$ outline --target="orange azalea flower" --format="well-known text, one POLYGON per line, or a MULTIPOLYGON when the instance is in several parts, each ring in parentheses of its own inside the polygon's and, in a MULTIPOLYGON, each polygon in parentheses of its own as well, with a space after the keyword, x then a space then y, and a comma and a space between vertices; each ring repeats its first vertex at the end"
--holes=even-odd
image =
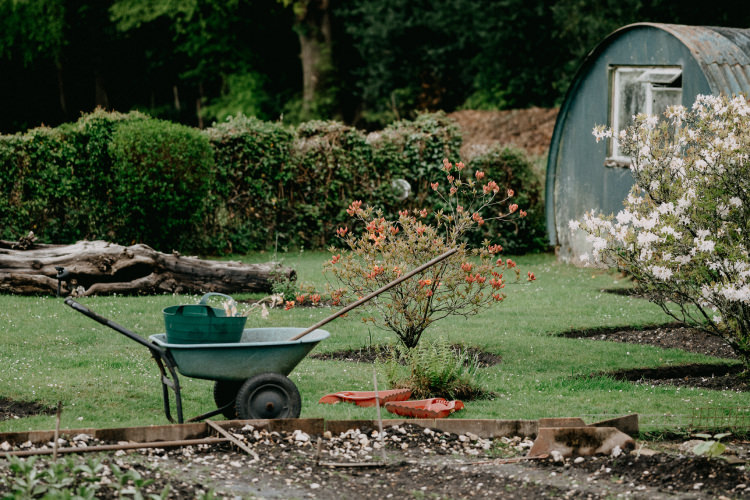
POLYGON ((518 210, 518 205, 516 204, 511 204, 509 207, 510 214, 511 213, 513 213, 518 210))
POLYGON ((435 183, 431 183, 431 188, 436 191, 437 190, 439 186, 438 182, 433 182, 435 183))
POLYGON ((481 180, 483 177, 484 179, 485 173, 482 171, 476 171, 475 174, 475 176, 477 180, 481 180))
POLYGON ((488 252, 489 250, 490 254, 495 254, 501 252, 502 252, 503 248, 501 245, 497 244, 496 244, 488 247, 488 252))
POLYGON ((519 216, 522 218, 527 216, 527 212, 523 210, 520 210, 519 212, 519 216))
POLYGON ((514 195, 514 190, 512 189, 508 189, 507 192, 507 196, 509 197, 513 197, 514 195))
POLYGON ((362 202, 361 200, 358 200, 351 203, 347 210, 348 215, 352 216, 356 214, 361 210, 361 206, 362 202))
POLYGON ((459 162, 456 164, 456 168, 457 170, 461 170, 466 167, 465 166, 463 162, 459 162))
POLYGON ((305 302, 306 298, 306 296, 305 294, 301 294, 301 295, 296 296, 296 301, 301 304, 305 302))
POLYGON ((533 272, 529 272, 527 273, 528 279, 528 281, 534 281, 536 279, 534 274, 533 272))
POLYGON ((311 297, 311 299, 312 303, 317 305, 320 301, 321 300, 321 296, 318 294, 313 294, 311 297))
POLYGON ((443 167, 446 171, 450 171, 452 167, 452 164, 446 159, 444 159, 443 162, 443 167))
POLYGON ((340 261, 341 255, 339 254, 335 255, 334 255, 331 260, 331 264, 335 264, 340 261))
POLYGON ((398 233, 400 229, 399 228, 395 226, 391 226, 390 231, 392 235, 396 235, 398 233))
POLYGON ((428 214, 428 210, 426 208, 419 211, 419 214, 421 218, 425 218, 428 214))
POLYGON ((463 271, 467 272, 471 272, 473 265, 472 263, 464 262, 466 263, 462 263, 461 268, 463 271))
POLYGON ((472 219, 479 225, 485 224, 483 219, 479 213, 475 212, 476 213, 472 214, 472 219))
POLYGON ((348 232, 348 228, 344 227, 341 227, 337 229, 337 234, 338 236, 343 238, 347 233, 348 232))
POLYGON ((284 309, 286 310, 290 310, 291 309, 295 306, 295 302, 293 301, 287 301, 286 300, 284 309))

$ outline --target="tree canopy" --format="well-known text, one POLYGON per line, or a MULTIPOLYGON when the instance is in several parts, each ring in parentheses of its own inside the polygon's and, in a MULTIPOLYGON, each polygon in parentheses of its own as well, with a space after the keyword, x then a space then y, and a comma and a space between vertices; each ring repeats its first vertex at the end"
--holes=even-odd
POLYGON ((622 25, 644 21, 745 27, 750 25, 750 11, 733 9, 734 0, 716 0, 709 8, 695 1, 641 0, 457 0, 446 2, 407 0, 0 0, 0 62, 2 99, 0 132, 8 133, 44 124, 53 125, 74 119, 97 106, 123 111, 138 109, 159 117, 201 127, 240 111, 263 119, 293 121, 314 118, 335 118, 364 128, 381 126, 395 119, 410 118, 419 110, 496 109, 558 105, 584 56, 608 34, 622 25))

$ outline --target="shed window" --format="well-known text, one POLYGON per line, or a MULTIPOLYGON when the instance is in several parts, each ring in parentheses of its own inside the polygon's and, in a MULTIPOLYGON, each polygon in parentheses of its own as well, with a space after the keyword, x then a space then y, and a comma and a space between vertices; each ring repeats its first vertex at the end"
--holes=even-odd
MULTIPOLYGON (((645 67, 625 66, 611 68, 610 82, 610 107, 611 127, 617 132, 628 127, 632 122, 633 116, 642 113, 662 117, 668 106, 682 103, 682 71, 680 67, 645 67)), ((606 165, 629 165, 630 161, 628 157, 623 155, 615 141, 610 141, 609 154, 606 165)))

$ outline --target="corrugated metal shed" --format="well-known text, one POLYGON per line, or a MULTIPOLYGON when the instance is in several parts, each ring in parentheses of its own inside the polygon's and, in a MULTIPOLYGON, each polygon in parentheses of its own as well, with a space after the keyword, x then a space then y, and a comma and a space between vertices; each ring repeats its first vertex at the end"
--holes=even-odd
POLYGON ((650 25, 663 30, 671 34, 689 48, 692 54, 702 69, 714 94, 723 94, 730 95, 750 91, 750 29, 692 26, 665 24, 640 23, 635 25, 629 25, 615 32, 613 36, 621 31, 640 25, 650 25))
POLYGON ((597 144, 591 134, 594 125, 611 124, 612 104, 610 93, 613 68, 633 66, 681 68, 682 105, 691 106, 698 94, 750 94, 750 29, 647 23, 636 23, 616 30, 591 51, 576 74, 561 106, 550 146, 547 169, 546 208, 548 234, 552 245, 557 247, 560 259, 574 261, 589 249, 582 234, 569 228, 568 221, 580 219, 588 211, 611 213, 618 211, 633 182, 632 176, 627 168, 612 167, 608 159, 608 147, 603 141, 597 144))

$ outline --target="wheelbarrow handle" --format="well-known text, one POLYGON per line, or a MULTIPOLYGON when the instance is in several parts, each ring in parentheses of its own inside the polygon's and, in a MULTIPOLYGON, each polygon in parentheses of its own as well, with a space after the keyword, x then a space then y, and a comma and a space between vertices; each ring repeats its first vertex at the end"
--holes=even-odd
POLYGON ((357 307, 395 286, 432 266, 444 260, 458 251, 458 248, 452 248, 437 257, 405 274, 378 289, 366 296, 347 306, 319 322, 295 336, 289 339, 289 341, 295 341, 300 339, 308 334, 340 316, 357 307))
POLYGON ((152 352, 152 354, 161 358, 165 355, 165 350, 158 346, 149 342, 139 335, 116 323, 92 311, 68 296, 64 301, 65 304, 77 311, 102 324, 111 328, 146 347, 152 352))

